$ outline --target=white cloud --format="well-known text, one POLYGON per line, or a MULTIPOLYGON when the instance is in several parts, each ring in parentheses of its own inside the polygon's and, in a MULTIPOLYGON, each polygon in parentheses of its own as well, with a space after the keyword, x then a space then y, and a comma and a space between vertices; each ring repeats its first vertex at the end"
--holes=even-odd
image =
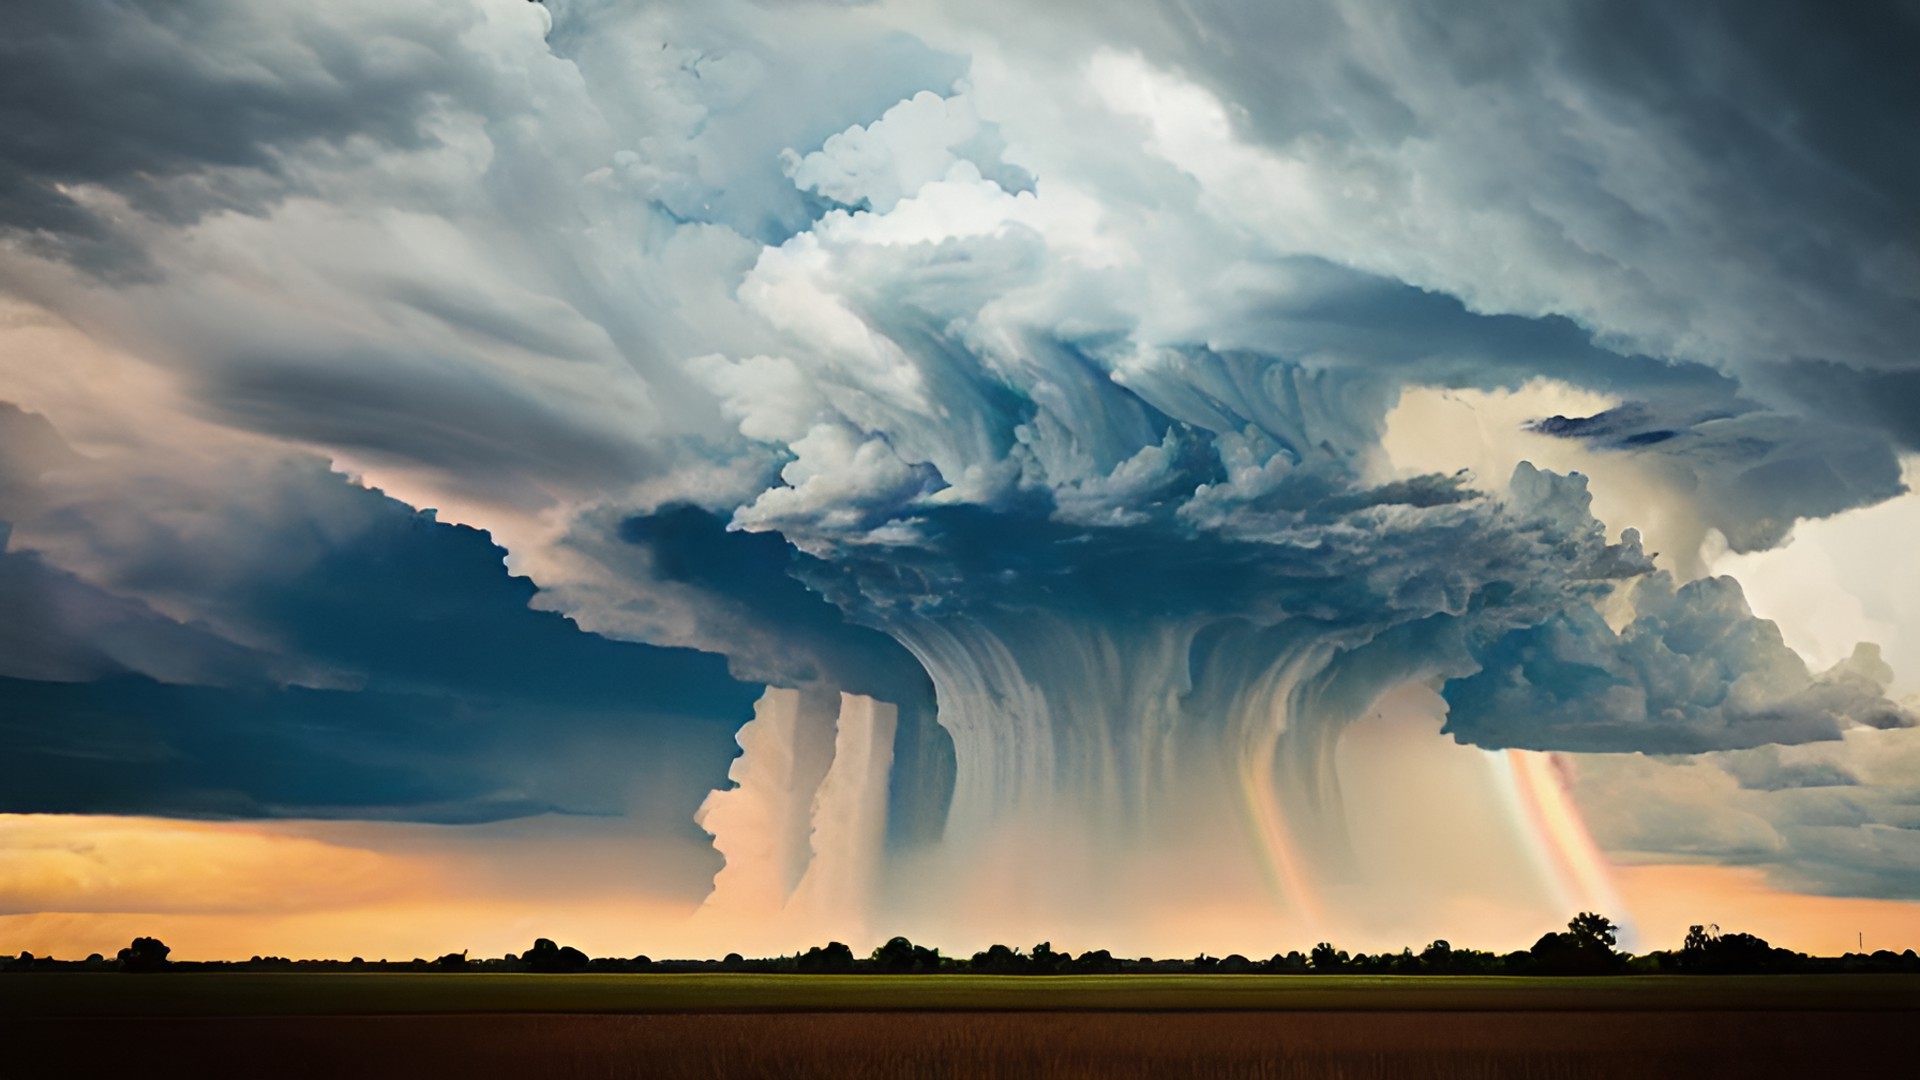
POLYGON ((820 149, 803 155, 789 148, 782 152, 783 171, 797 185, 849 206, 865 203, 878 212, 890 211, 901 199, 916 194, 926 185, 947 175, 959 159, 954 149, 979 135, 981 125, 970 98, 961 93, 948 98, 924 91, 890 108, 869 126, 855 125, 827 139, 820 149))
MULTIPOLYGON (((1920 590, 1920 565, 1915 562, 1913 538, 1920 535, 1920 495, 1911 493, 1873 507, 1857 509, 1823 520, 1798 521, 1788 542, 1772 550, 1742 555, 1720 550, 1711 561, 1712 571, 1739 578, 1757 615, 1778 622, 1788 643, 1817 667, 1833 663, 1850 653, 1857 642, 1874 641, 1894 673, 1893 693, 1901 696, 1920 694, 1920 590)), ((1917 459, 1908 459, 1909 483, 1913 482, 1917 459)))

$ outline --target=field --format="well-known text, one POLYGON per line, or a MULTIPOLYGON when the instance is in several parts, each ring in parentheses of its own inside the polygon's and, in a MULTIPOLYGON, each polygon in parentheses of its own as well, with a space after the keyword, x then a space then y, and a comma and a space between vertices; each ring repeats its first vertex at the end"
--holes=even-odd
POLYGON ((144 976, 33 972, 0 978, 0 1073, 10 1076, 401 1077, 476 1075, 576 1077, 1107 1077, 1675 1077, 1827 1075, 1859 1067, 1906 1074, 1913 1062, 1909 1033, 1920 1018, 1920 977, 1874 976, 1559 979, 1233 976, 1104 977, 639 975, 175 974, 144 976))

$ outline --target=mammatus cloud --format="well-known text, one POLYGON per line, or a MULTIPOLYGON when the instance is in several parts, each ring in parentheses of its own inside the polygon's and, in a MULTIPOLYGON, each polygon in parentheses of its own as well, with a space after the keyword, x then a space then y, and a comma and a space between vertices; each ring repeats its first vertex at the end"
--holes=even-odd
MULTIPOLYGON (((97 588, 271 658, 270 692, 437 696, 469 673, 514 703, 551 691, 560 674, 491 679, 519 634, 558 642, 561 612, 591 632, 724 654, 734 676, 825 695, 876 695, 901 707, 890 805, 901 850, 1095 837, 1095 850, 1171 851, 1170 813, 1267 868, 1278 908, 1303 916, 1350 861, 1336 758, 1343 732, 1407 682, 1444 687, 1455 737, 1492 747, 1696 753, 1837 738, 1905 721, 1870 654, 1814 675, 1726 581, 1697 578, 1709 532, 1737 552, 1779 544, 1795 523, 1897 495, 1913 330, 1912 157, 1898 136, 1914 22, 1902 7, 1736 9, 1571 3, 1524 12, 1408 2, 1298 10, 1213 2, 1139 8, 915 4, 659 7, 574 0, 361 6, 271 16, 212 0, 186 9, 75 4, 35 16, 31 65, 4 66, 23 115, 0 148, 0 283, 158 369, 196 423, 279 443, 305 464, 219 470, 108 470, 21 520, 13 544, 70 593, 97 588), (1410 395, 1511 392, 1547 379, 1610 405, 1526 422, 1685 508, 1664 577, 1627 521, 1596 522, 1585 477, 1529 464, 1483 476, 1389 454, 1389 419, 1410 395), (127 512, 146 492, 159 503, 302 509, 291 565, 272 543, 200 550, 223 527, 127 512), (494 535, 533 584, 504 577, 486 538, 385 510, 312 466, 312 454, 494 535), (417 615, 447 635, 446 656, 397 639, 376 664, 363 643, 417 615), (472 595, 514 631, 478 640, 472 595), (1828 78, 1852 48, 1844 100, 1828 78)), ((658 703, 657 683, 608 675, 616 645, 565 630, 596 739, 622 696, 658 703)), ((147 626, 137 613, 77 619, 68 672, 163 671, 101 628, 147 626)), ((670 715, 740 715, 743 688, 687 660, 723 707, 670 698, 670 715)), ((235 461, 181 434, 177 461, 235 461)), ((502 733, 539 726, 518 704, 500 713, 502 733)))

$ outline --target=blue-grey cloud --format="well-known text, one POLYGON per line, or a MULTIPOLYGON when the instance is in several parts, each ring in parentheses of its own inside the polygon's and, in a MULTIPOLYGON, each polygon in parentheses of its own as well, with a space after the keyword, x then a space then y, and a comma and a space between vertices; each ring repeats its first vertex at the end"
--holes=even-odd
POLYGON ((1780 887, 1831 895, 1909 899, 1920 882, 1920 812, 1920 729, 1854 730, 1841 741, 1677 757, 1603 755, 1580 758, 1576 791, 1597 839, 1611 850, 1651 859, 1711 860, 1763 868, 1780 887))
POLYGON ((263 11, 225 0, 195 0, 186 4, 83 2, 22 8, 0 56, 0 226, 17 238, 102 271, 138 269, 146 253, 115 230, 110 216, 72 196, 79 185, 101 185, 141 211, 172 221, 188 221, 217 210, 259 213, 280 199, 309 190, 294 155, 296 151, 371 156, 385 149, 419 149, 437 140, 427 123, 448 99, 494 111, 511 107, 511 98, 460 45, 475 21, 472 8, 362 9, 350 23, 296 13, 263 11))
POLYGON ((1813 0, 1751 5, 1720 1, 1679 10, 1657 3, 1576 2, 1537 6, 1517 15, 1500 4, 1411 2, 1318 10, 1199 0, 1109 24, 1112 35, 1240 107, 1229 113, 1237 130, 1259 144, 1289 150, 1325 141, 1390 169, 1416 162, 1421 186, 1481 205, 1516 198, 1514 218, 1532 221, 1503 239, 1531 248, 1519 256, 1552 275, 1571 267, 1612 294, 1590 306, 1563 296, 1555 309, 1664 355, 1718 348, 1725 363, 1812 356, 1872 367, 1908 366, 1916 316, 1910 290, 1920 218, 1911 198, 1920 160, 1900 131, 1920 95, 1905 59, 1920 43, 1920 17, 1898 0, 1851 5, 1843 14, 1813 0), (1710 266, 1725 270, 1717 281, 1686 276, 1710 266))
POLYGON ((46 471, 74 461, 78 457, 68 444, 44 417, 23 410, 10 402, 0 402, 0 518, 11 519, 31 510, 40 478, 46 471))
POLYGON ((646 553, 651 575, 699 590, 707 615, 738 643, 731 663, 738 678, 868 695, 894 704, 900 709, 894 751, 901 779, 890 787, 889 829, 898 842, 910 843, 939 837, 951 796, 954 745, 938 722, 934 686, 920 662, 897 640, 873 628, 853 622, 846 613, 800 581, 812 560, 775 534, 729 531, 723 518, 689 505, 672 505, 651 514, 629 518, 620 525, 619 538, 646 553))
MULTIPOLYGON (((1909 6, 1562 4, 1139 5, 675 5, 487 0, 273 12, 203 0, 187 5, 74 3, 35 10, 0 56, 0 282, 165 371, 192 420, 298 446, 297 457, 155 482, 122 459, 47 497, 0 472, 39 553, 7 565, 73 610, 68 647, 33 670, 114 680, 41 697, 101 692, 144 702, 158 739, 183 715, 173 667, 107 640, 213 636, 266 682, 202 675, 207 694, 246 692, 288 724, 361 694, 430 728, 468 714, 518 752, 537 703, 562 699, 584 731, 627 708, 707 726, 738 715, 747 680, 881 693, 907 705, 904 787, 979 808, 1020 785, 1081 784, 1097 769, 1151 771, 1162 730, 1210 729, 1210 750, 1271 754, 1259 725, 1286 714, 1279 752, 1310 789, 1339 727, 1396 680, 1447 680, 1455 736, 1489 746, 1688 753, 1824 740, 1904 721, 1866 652, 1843 670, 1810 674, 1724 582, 1669 583, 1633 535, 1610 536, 1592 516, 1584 479, 1525 466, 1511 477, 1394 473, 1381 462, 1389 415, 1408 390, 1569 385, 1617 403, 1597 416, 1540 416, 1533 427, 1640 470, 1740 552, 1780 544, 1797 521, 1898 495, 1916 331, 1915 152, 1904 138, 1916 24, 1909 6), (539 584, 508 577, 489 538, 422 518, 325 474, 312 450, 498 525, 539 584), (236 535, 153 511, 186 505, 239 521, 236 535)), ((465 781, 355 805, 494 799, 499 775, 456 753, 465 781)), ((258 790, 250 806, 320 805, 258 790)))
MULTIPOLYGON (((679 809, 725 775, 727 735, 746 718, 759 687, 730 678, 721 656, 612 640, 585 632, 561 615, 530 608, 535 585, 506 571, 503 550, 477 529, 451 526, 309 463, 276 477, 283 489, 304 490, 309 517, 256 518, 239 507, 213 507, 232 547, 274 554, 240 576, 220 573, 197 548, 144 542, 120 560, 104 588, 27 551, 0 552, 1 642, 0 741, 20 774, 0 795, 7 811, 164 813, 214 816, 303 815, 473 820, 542 812, 634 813, 653 829, 692 831, 679 809), (181 622, 112 587, 190 598, 204 620, 181 622)), ((16 413, 1 430, 43 430, 16 413)))
MULTIPOLYGON (((0 599, 10 616, 0 623, 0 673, 10 677, 58 681, 75 681, 133 673, 174 682, 221 684, 251 679, 273 668, 272 659, 205 629, 171 620, 140 601, 114 595, 47 564, 34 554, 0 551, 0 599)), ((0 522, 0 539, 9 529, 0 522)))
POLYGON ((1601 451, 1634 458, 1645 469, 1688 493, 1691 505, 1705 523, 1721 532, 1732 550, 1744 552, 1772 548, 1788 537, 1795 519, 1826 517, 1853 507, 1876 503, 1904 492, 1899 463, 1885 437, 1854 423, 1840 410, 1821 410, 1810 418, 1767 410, 1741 395, 1706 396, 1663 394, 1586 417, 1548 416, 1533 425, 1535 432, 1584 441, 1601 451))
POLYGON ((1856 725, 1878 728, 1913 726, 1915 718, 1883 696, 1892 675, 1870 645, 1830 671, 1813 675, 1772 623, 1753 618, 1733 578, 1706 578, 1675 588, 1663 574, 1641 581, 1632 592, 1636 618, 1617 634, 1591 609, 1558 615, 1543 624, 1505 635, 1476 656, 1483 671, 1448 684, 1449 730, 1464 740, 1486 745, 1569 750, 1683 753, 1835 739, 1856 725))
POLYGON ((1717 761, 1746 789, 1760 791, 1781 791, 1805 788, 1855 786, 1861 782, 1856 770, 1841 761, 1814 759, 1789 758, 1779 746, 1764 746, 1746 752, 1721 754, 1717 761))

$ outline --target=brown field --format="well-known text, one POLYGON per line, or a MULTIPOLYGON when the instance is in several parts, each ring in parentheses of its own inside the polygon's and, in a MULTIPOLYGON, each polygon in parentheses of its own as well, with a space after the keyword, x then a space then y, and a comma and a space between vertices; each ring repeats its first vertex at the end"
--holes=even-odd
POLYGON ((1107 977, 638 975, 172 974, 154 975, 27 973, 0 978, 0 1077, 396 1078, 501 1076, 590 1080, 605 1078, 1065 1078, 1509 1078, 1818 1077, 1870 1069, 1878 1076, 1920 1075, 1913 1033, 1920 1028, 1920 977, 1902 976, 1675 977, 1580 979, 1228 976, 1107 977))
POLYGON ((733 1014, 51 1018, 0 1020, 0 1075, 15 1077, 393 1078, 506 1076, 580 1080, 629 1077, 667 1080, 778 1077, 862 1080, 885 1078, 1433 1078, 1690 1078, 1848 1075, 1867 1068, 1882 1076, 1913 1075, 1909 1013, 1302 1011, 1298 1012, 740 1013, 733 1014))

